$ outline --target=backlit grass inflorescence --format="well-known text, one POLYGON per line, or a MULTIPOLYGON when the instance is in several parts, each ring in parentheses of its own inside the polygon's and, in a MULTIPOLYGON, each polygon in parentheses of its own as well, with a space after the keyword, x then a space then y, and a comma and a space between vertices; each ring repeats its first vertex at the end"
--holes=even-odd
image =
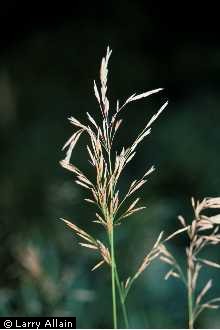
MULTIPOLYGON (((139 205, 140 198, 133 197, 136 192, 147 182, 149 176, 154 170, 153 166, 145 172, 141 179, 136 179, 131 182, 127 191, 124 195, 120 194, 119 187, 119 180, 125 168, 132 160, 136 153, 138 146, 151 131, 151 126, 166 107, 169 102, 165 102, 156 114, 154 114, 135 139, 131 145, 113 153, 112 147, 118 131, 122 124, 121 114, 126 106, 130 103, 145 98, 162 90, 161 88, 138 94, 131 95, 122 105, 117 101, 115 111, 112 111, 107 95, 108 67, 108 63, 112 52, 108 46, 106 56, 102 59, 100 71, 100 88, 94 80, 94 91, 100 110, 100 119, 98 120, 87 112, 87 123, 82 123, 74 117, 70 117, 69 120, 76 130, 63 147, 66 151, 66 157, 60 162, 62 166, 72 172, 75 176, 77 184, 88 190, 89 196, 84 200, 97 206, 96 218, 94 222, 103 226, 107 234, 109 241, 109 245, 105 246, 102 242, 94 237, 71 222, 64 219, 62 220, 83 240, 80 245, 98 252, 101 258, 93 268, 93 270, 101 266, 105 263, 111 267, 112 285, 113 309, 114 326, 117 327, 117 308, 115 287, 117 285, 126 326, 128 326, 128 323, 124 303, 127 292, 126 288, 132 284, 128 278, 124 287, 120 282, 115 259, 114 236, 114 230, 115 226, 121 224, 124 219, 145 208, 139 205), (89 178, 79 169, 71 163, 71 157, 73 150, 82 134, 87 134, 90 143, 86 146, 89 158, 89 162, 94 170, 94 177, 89 178)), ((133 281, 137 278, 142 271, 147 267, 148 261, 145 259, 142 265, 134 276, 133 281)), ((150 260, 155 258, 158 252, 154 254, 155 248, 154 246, 150 260)))
POLYGON ((171 266, 171 268, 164 278, 167 279, 171 276, 181 279, 186 286, 188 294, 188 307, 189 329, 193 328, 196 319, 204 309, 218 309, 220 302, 220 298, 214 298, 204 302, 205 295, 212 288, 212 281, 210 278, 199 293, 197 285, 200 273, 204 266, 208 266, 220 269, 220 263, 210 260, 208 260, 200 256, 202 251, 209 246, 214 246, 220 243, 220 232, 219 228, 220 222, 220 214, 213 215, 209 216, 203 213, 207 210, 220 209, 220 197, 214 198, 205 198, 201 201, 196 201, 192 197, 192 205, 194 212, 194 218, 191 223, 190 226, 186 224, 186 220, 181 216, 179 216, 179 220, 182 226, 187 229, 186 231, 189 243, 186 249, 186 272, 184 273, 174 257, 163 244, 160 247, 161 254, 160 259, 171 266))

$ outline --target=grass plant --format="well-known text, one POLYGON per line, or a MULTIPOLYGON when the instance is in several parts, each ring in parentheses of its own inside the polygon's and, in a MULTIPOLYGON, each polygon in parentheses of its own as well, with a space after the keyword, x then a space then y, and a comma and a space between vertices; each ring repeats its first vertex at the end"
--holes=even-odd
POLYGON ((198 282, 201 271, 206 267, 220 268, 220 264, 214 261, 206 259, 202 256, 202 253, 205 248, 209 246, 215 246, 220 244, 220 233, 219 229, 220 221, 220 214, 210 215, 204 214, 204 211, 211 210, 220 209, 220 197, 215 198, 205 198, 200 202, 192 198, 192 205, 194 213, 193 219, 190 225, 187 225, 186 221, 183 216, 179 216, 179 220, 183 228, 185 228, 188 240, 188 244, 185 255, 186 259, 185 265, 186 267, 185 271, 182 270, 178 262, 164 244, 160 244, 160 253, 161 251, 160 259, 172 267, 165 276, 165 280, 171 277, 179 278, 184 284, 187 290, 188 310, 188 325, 189 329, 193 329, 196 320, 203 310, 208 309, 217 309, 220 305, 220 297, 208 299, 204 300, 206 295, 212 286, 212 279, 209 279, 205 285, 199 291, 198 282))
POLYGON ((167 106, 168 102, 163 104, 156 114, 153 115, 138 135, 130 146, 124 147, 119 151, 113 149, 114 141, 117 137, 117 133, 123 122, 121 115, 128 104, 150 96, 161 91, 161 88, 152 90, 139 94, 134 94, 127 98, 125 102, 120 104, 118 100, 114 111, 110 104, 107 95, 108 69, 109 60, 112 52, 108 46, 106 56, 102 58, 100 70, 100 85, 99 88, 94 80, 94 93, 97 100, 100 112, 99 116, 94 116, 87 112, 87 123, 82 123, 74 117, 69 118, 70 122, 74 127, 75 131, 65 144, 63 148, 66 152, 65 158, 60 162, 62 166, 73 173, 76 179, 75 182, 79 185, 88 190, 89 196, 84 201, 96 205, 97 209, 95 223, 102 226, 106 233, 108 240, 108 246, 92 235, 66 219, 61 219, 83 240, 79 244, 82 246, 93 250, 100 255, 100 259, 92 269, 92 271, 106 264, 110 269, 112 288, 112 302, 113 320, 114 328, 118 328, 118 297, 121 308, 125 327, 129 327, 127 312, 125 302, 129 291, 132 285, 139 276, 146 268, 160 253, 158 247, 163 236, 161 232, 152 249, 143 260, 134 276, 130 276, 126 281, 121 281, 118 268, 118 263, 116 257, 115 237, 117 233, 117 227, 123 223, 125 219, 145 208, 143 205, 139 205, 140 197, 133 197, 147 181, 149 176, 154 170, 154 166, 150 167, 139 179, 134 179, 129 183, 127 192, 123 195, 120 191, 120 187, 119 180, 124 170, 135 156, 139 145, 151 132, 151 126, 167 106), (90 178, 77 167, 71 163, 71 157, 73 150, 82 134, 86 134, 89 139, 89 143, 86 147, 88 152, 89 162, 94 171, 94 175, 90 178))

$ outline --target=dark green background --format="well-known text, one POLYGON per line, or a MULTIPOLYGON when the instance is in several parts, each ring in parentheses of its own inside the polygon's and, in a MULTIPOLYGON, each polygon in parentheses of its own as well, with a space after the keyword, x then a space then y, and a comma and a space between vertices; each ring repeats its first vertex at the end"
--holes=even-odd
MULTIPOLYGON (((177 215, 183 214, 191 218, 190 197, 218 196, 220 184, 219 126, 220 114, 220 48, 218 32, 218 13, 215 8, 201 5, 194 9, 186 3, 162 4, 145 1, 120 1, 107 3, 63 3, 48 5, 10 1, 1 4, 0 17, 0 125, 1 151, 0 192, 0 263, 1 267, 0 284, 0 315, 5 316, 76 316, 78 327, 112 327, 111 314, 110 277, 107 267, 91 274, 90 270, 97 259, 95 255, 78 246, 76 239, 58 218, 64 217, 75 222, 101 239, 103 235, 102 230, 91 222, 94 218, 94 209, 82 201, 87 194, 74 183, 70 173, 61 168, 58 162, 64 155, 60 149, 73 130, 67 119, 71 115, 83 120, 87 110, 96 117, 98 109, 93 93, 93 78, 98 79, 100 61, 108 44, 113 50, 110 66, 109 97, 114 106, 117 98, 123 100, 134 92, 140 92, 160 87, 166 88, 162 93, 136 103, 130 104, 124 114, 125 121, 118 139, 118 146, 127 145, 153 113, 169 98, 170 105, 155 124, 152 132, 139 149, 136 159, 123 176, 122 191, 133 176, 139 177, 149 165, 155 164, 157 169, 141 193, 147 207, 145 211, 127 220, 118 230, 117 247, 117 258, 123 279, 133 273, 161 230, 169 232, 178 228, 177 215), (28 270, 24 263, 29 261, 33 267, 33 258, 28 260, 28 251, 37 255, 42 276, 35 278, 32 268, 28 270)), ((186 295, 181 283, 175 280, 162 281, 167 267, 157 262, 140 278, 127 300, 131 327, 170 328, 186 327, 186 295)), ((220 327, 219 311, 208 311, 201 316, 197 326, 216 328, 220 327)), ((204 272, 203 281, 210 276, 215 279, 213 296, 220 295, 219 272, 207 268, 204 272)), ((83 144, 76 149, 73 160, 84 169, 88 169, 83 144)), ((177 239, 170 245, 182 262, 185 245, 185 240, 177 239)), ((209 251, 211 260, 220 261, 219 247, 209 251)))

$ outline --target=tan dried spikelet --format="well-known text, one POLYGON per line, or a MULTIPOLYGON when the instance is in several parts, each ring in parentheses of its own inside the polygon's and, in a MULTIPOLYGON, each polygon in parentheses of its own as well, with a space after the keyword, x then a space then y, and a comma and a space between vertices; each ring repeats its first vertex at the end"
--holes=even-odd
POLYGON ((89 243, 80 242, 79 244, 82 246, 90 249, 99 251, 100 254, 103 259, 103 260, 102 264, 100 261, 99 266, 96 265, 92 270, 95 270, 105 262, 110 265, 111 263, 111 259, 110 254, 108 248, 105 247, 103 243, 99 241, 94 239, 91 235, 86 232, 71 222, 67 220, 61 218, 61 220, 65 222, 67 226, 71 228, 76 234, 77 235, 82 238, 89 243))

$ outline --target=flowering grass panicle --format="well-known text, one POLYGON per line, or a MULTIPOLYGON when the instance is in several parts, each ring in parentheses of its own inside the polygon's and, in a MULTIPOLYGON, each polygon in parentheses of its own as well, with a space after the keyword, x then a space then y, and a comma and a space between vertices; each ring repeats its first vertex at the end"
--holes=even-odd
POLYGON ((220 298, 214 298, 204 302, 205 296, 212 286, 212 281, 211 279, 205 284, 200 292, 198 292, 197 283, 202 269, 206 266, 217 268, 220 268, 220 264, 212 260, 205 259, 200 256, 202 251, 208 246, 214 246, 220 243, 220 233, 219 229, 220 221, 220 214, 213 215, 209 216, 203 213, 207 210, 220 209, 220 198, 205 198, 201 201, 196 201, 192 198, 192 205, 194 212, 194 218, 189 226, 187 226, 186 221, 183 216, 178 217, 181 224, 186 231, 188 237, 189 243, 186 249, 186 272, 184 273, 176 260, 163 243, 160 247, 161 254, 160 259, 171 266, 171 268, 166 275, 165 280, 172 276, 181 279, 186 286, 188 294, 188 303, 189 325, 189 329, 193 328, 196 319, 204 309, 217 309, 220 305, 220 298))
POLYGON ((97 206, 96 218, 94 222, 102 226, 106 232, 109 244, 106 247, 100 240, 95 238, 90 234, 68 220, 62 219, 82 240, 79 245, 93 250, 99 254, 100 258, 99 262, 91 269, 95 270, 105 264, 110 265, 112 282, 113 319, 115 329, 117 326, 117 316, 116 285, 118 291, 125 324, 128 328, 128 324, 125 301, 128 291, 127 289, 139 275, 147 267, 149 260, 153 260, 157 256, 156 247, 150 252, 149 259, 145 259, 143 263, 132 280, 127 280, 125 285, 120 281, 115 258, 115 247, 114 230, 116 225, 120 225, 127 218, 133 214, 144 209, 144 206, 139 205, 140 197, 133 197, 147 181, 149 176, 154 170, 153 166, 148 169, 140 179, 134 179, 129 185, 127 192, 123 196, 120 192, 119 185, 119 180, 124 170, 131 161, 135 155, 139 145, 151 132, 151 126, 166 107, 169 102, 165 102, 156 114, 154 114, 130 145, 119 150, 113 153, 112 147, 118 131, 122 125, 121 115, 126 106, 131 103, 161 91, 161 88, 138 94, 134 94, 127 98, 125 102, 120 104, 118 100, 114 111, 112 108, 107 97, 108 67, 109 60, 112 52, 108 46, 106 56, 102 58, 100 72, 100 85, 99 88, 94 80, 94 93, 97 100, 100 111, 100 115, 98 119, 87 112, 87 123, 82 123, 77 119, 73 117, 69 118, 70 123, 74 126, 75 131, 65 144, 63 148, 66 152, 65 158, 60 162, 63 167, 72 172, 75 176, 77 184, 88 190, 89 196, 84 200, 97 206), (90 179, 77 167, 71 163, 71 155, 82 134, 86 134, 90 141, 86 147, 88 154, 90 164, 94 170, 94 176, 90 179))

